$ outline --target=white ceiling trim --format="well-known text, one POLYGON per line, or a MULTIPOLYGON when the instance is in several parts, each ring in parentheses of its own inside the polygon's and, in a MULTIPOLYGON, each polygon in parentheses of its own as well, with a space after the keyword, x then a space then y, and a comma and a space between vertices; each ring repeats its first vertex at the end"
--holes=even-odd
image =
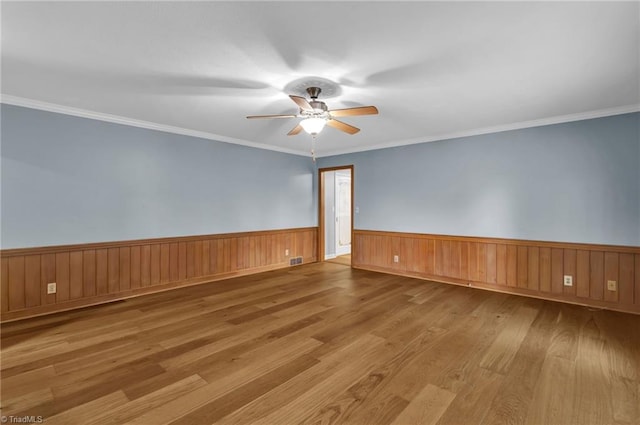
POLYGON ((257 143, 201 131, 166 125, 93 111, 45 102, 4 94, 0 94, 0 103, 74 116, 141 128, 194 137, 227 143, 303 156, 307 156, 308 152, 302 152, 270 145, 257 143))
POLYGON ((410 139, 352 149, 336 150, 317 156, 323 157, 396 147, 430 142, 448 140, 458 138, 474 136, 535 127, 599 118, 629 113, 640 112, 640 104, 633 104, 624 106, 598 110, 539 119, 482 128, 474 129, 442 134, 430 137, 410 139))
MULTIPOLYGON (((224 136, 206 132, 172 126, 76 108, 9 95, 0 94, 0 103, 30 108, 119 124, 217 141, 308 157, 308 153, 224 136)), ((640 112, 640 104, 633 104, 624 106, 533 120, 443 134, 429 137, 403 140, 366 147, 329 151, 316 155, 320 157, 325 157, 422 143, 424 143, 521 129, 604 117, 629 113, 640 112)))

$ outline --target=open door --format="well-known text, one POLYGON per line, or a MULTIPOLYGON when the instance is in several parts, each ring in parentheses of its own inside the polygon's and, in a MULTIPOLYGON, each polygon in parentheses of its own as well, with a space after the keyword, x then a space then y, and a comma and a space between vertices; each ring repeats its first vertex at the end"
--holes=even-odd
MULTIPOLYGON (((351 210, 351 175, 350 170, 336 170, 334 177, 334 191, 333 214, 333 221, 335 225, 334 251, 336 257, 351 254, 351 236, 352 231, 351 210)), ((332 255, 327 244, 325 248, 327 255, 332 255)))
POLYGON ((353 228, 353 196, 354 192, 353 175, 353 165, 319 169, 319 192, 319 218, 318 255, 319 261, 329 260, 339 257, 342 263, 351 264, 353 228))

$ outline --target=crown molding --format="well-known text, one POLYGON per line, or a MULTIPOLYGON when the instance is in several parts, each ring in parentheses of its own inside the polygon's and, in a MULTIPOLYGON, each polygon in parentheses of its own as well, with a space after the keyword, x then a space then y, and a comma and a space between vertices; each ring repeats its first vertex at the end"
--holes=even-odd
MULTIPOLYGON (((172 126, 76 108, 45 102, 10 95, 0 94, 0 103, 30 108, 119 124, 182 135, 245 146, 301 156, 308 156, 308 153, 234 138, 211 133, 172 126)), ((592 119, 629 113, 640 112, 640 104, 633 104, 624 106, 551 117, 501 125, 461 131, 419 138, 408 139, 359 148, 336 150, 325 152, 316 152, 319 158, 396 147, 438 141, 495 133, 528 128, 592 119)))
POLYGON ((318 158, 375 150, 397 147, 416 144, 439 141, 509 131, 577 121, 586 120, 629 113, 640 112, 640 104, 632 104, 623 106, 579 113, 545 118, 514 123, 455 132, 420 138, 408 139, 359 148, 339 150, 335 150, 328 152, 320 152, 316 154, 318 158))
POLYGON ((308 153, 249 141, 191 129, 161 124, 93 111, 56 104, 4 94, 0 94, 0 103, 57 113, 91 119, 152 130, 188 136, 256 148, 274 151, 301 156, 308 156, 308 153))

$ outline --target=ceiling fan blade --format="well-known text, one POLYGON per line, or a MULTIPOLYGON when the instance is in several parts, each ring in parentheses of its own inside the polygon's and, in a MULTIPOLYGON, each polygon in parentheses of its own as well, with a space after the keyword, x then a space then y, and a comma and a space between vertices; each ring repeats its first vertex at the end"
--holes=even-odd
POLYGON ((378 109, 374 106, 366 106, 362 107, 357 107, 341 109, 334 110, 330 110, 329 112, 331 116, 336 117, 352 116, 361 115, 371 115, 378 114, 378 109))
POLYGON ((303 127, 299 124, 291 130, 287 135, 290 136, 299 134, 303 129, 303 127))
POLYGON ((294 118, 298 116, 296 115, 281 115, 275 114, 277 115, 258 115, 248 116, 245 118, 250 119, 256 119, 275 118, 294 118))
POLYGON ((292 95, 290 95, 290 98, 304 111, 311 112, 315 111, 313 109, 307 100, 303 97, 292 95))
POLYGON ((350 134, 354 134, 360 131, 360 129, 356 127, 350 125, 338 120, 333 119, 329 119, 326 123, 327 125, 342 131, 350 134))

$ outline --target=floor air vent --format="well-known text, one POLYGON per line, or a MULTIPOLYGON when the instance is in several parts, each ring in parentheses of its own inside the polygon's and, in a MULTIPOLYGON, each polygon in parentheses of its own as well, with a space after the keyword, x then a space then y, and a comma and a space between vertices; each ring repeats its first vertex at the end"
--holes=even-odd
POLYGON ((290 265, 298 265, 303 263, 303 258, 301 257, 292 257, 294 258, 290 258, 290 265))

